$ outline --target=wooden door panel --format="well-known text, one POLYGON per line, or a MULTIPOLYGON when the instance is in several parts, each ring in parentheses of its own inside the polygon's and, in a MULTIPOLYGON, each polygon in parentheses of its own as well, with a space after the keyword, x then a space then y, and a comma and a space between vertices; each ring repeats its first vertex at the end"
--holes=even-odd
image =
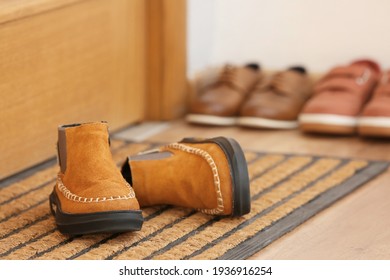
MULTIPOLYGON (((112 130, 120 128, 132 122, 142 120, 144 115, 145 81, 145 0, 91 0, 89 1, 66 1, 74 3, 38 13, 0 22, 0 179, 54 156, 56 152, 57 126, 66 123, 107 120, 112 130)), ((3 9, 0 19, 8 19, 3 9)))

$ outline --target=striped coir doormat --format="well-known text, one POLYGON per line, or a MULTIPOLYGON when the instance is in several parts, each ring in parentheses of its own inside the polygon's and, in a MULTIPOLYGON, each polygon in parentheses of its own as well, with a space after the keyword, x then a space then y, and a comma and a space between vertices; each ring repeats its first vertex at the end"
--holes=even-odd
MULTIPOLYGON (((53 188, 58 167, 54 160, 0 182, 0 259, 24 260, 31 259, 246 259, 317 213, 387 169, 389 163, 385 162, 288 154, 272 154, 247 151, 246 156, 250 173, 252 204, 251 212, 243 217, 235 218, 224 218, 209 216, 193 210, 175 207, 162 206, 143 209, 145 221, 141 231, 117 234, 100 234, 69 237, 58 232, 49 209, 48 197, 53 188)), ((112 149, 114 157, 119 166, 128 155, 151 148, 152 144, 128 143, 120 141, 112 141, 112 149)))

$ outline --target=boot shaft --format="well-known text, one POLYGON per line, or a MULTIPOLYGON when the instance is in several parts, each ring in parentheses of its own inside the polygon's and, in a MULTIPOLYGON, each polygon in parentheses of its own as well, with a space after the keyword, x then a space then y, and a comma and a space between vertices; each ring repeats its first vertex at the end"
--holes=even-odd
POLYGON ((91 123, 65 125, 58 127, 58 159, 60 167, 60 175, 64 185, 71 187, 74 192, 92 192, 99 191, 103 196, 121 195, 129 189, 124 185, 124 180, 112 157, 109 141, 108 123, 100 122, 91 123))
POLYGON ((249 182, 246 162, 242 150, 234 140, 221 137, 217 137, 209 140, 187 139, 177 143, 173 143, 145 153, 129 157, 122 167, 122 174, 133 187, 141 207, 166 204, 197 209, 207 214, 220 215, 244 215, 250 210, 249 191, 249 182))
POLYGON ((114 161, 110 151, 108 127, 107 123, 90 123, 65 125, 58 127, 58 160, 60 168, 56 184, 50 198, 50 205, 60 231, 69 234, 81 234, 99 232, 119 232, 140 229, 143 220, 139 205, 132 188, 124 179, 114 161))

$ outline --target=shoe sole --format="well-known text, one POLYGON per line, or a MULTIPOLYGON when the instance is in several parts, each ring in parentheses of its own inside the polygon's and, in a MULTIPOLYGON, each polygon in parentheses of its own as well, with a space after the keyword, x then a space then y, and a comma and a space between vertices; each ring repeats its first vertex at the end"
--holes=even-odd
POLYGON ((143 222, 142 212, 137 210, 131 211, 114 211, 79 214, 74 214, 64 213, 61 208, 60 202, 54 189, 49 198, 51 211, 55 218, 57 226, 60 232, 64 234, 74 235, 78 235, 96 233, 115 233, 132 231, 136 231, 141 229, 143 222))
POLYGON ((190 114, 186 116, 186 121, 192 123, 208 125, 225 126, 231 126, 236 124, 237 122, 237 118, 235 117, 223 117, 210 115, 194 114, 190 114))
POLYGON ((322 133, 343 135, 347 135, 354 134, 357 129, 357 117, 344 116, 331 114, 301 114, 298 119, 299 123, 299 127, 303 132, 322 133))
POLYGON ((250 212, 251 205, 250 194, 250 187, 248 171, 247 164, 244 153, 238 142, 233 139, 224 137, 217 137, 213 138, 204 140, 198 140, 194 139, 192 140, 188 138, 181 141, 181 143, 214 143, 218 145, 223 151, 227 157, 229 165, 232 182, 233 199, 232 212, 231 216, 241 216, 246 214, 250 212))
POLYGON ((242 126, 261 128, 278 129, 294 129, 298 127, 298 122, 296 121, 287 121, 268 119, 264 118, 250 117, 240 117, 238 120, 238 124, 242 126))
POLYGON ((390 137, 390 117, 360 117, 358 121, 358 130, 359 134, 363 136, 378 137, 390 137))

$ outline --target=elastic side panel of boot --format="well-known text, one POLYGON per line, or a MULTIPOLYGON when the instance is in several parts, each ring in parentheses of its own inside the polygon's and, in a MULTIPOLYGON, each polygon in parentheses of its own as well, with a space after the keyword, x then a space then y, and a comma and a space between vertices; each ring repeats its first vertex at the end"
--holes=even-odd
POLYGON ((67 152, 66 145, 66 134, 65 127, 60 127, 58 130, 58 138, 57 147, 58 157, 61 173, 64 174, 66 170, 67 164, 66 165, 67 159, 67 155, 66 150, 67 152))

